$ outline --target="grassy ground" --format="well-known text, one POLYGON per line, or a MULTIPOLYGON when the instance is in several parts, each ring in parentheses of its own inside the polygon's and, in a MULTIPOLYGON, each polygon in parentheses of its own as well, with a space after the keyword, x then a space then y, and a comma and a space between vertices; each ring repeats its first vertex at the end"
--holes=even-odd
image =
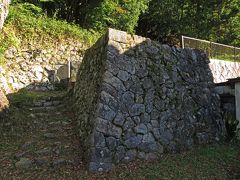
MULTIPOLYGON (((45 112, 45 116, 32 115, 33 112, 13 106, 6 118, 0 120, 0 179, 240 179, 240 142, 209 145, 194 148, 193 150, 179 154, 164 154, 154 161, 135 161, 129 164, 123 164, 116 166, 110 173, 96 174, 91 174, 87 172, 86 167, 80 162, 73 165, 61 166, 57 168, 53 168, 46 165, 38 167, 34 166, 26 170, 17 169, 14 164, 19 160, 16 156, 20 151, 23 144, 32 140, 36 143, 28 147, 27 152, 27 157, 32 158, 35 151, 45 147, 49 147, 59 141, 64 145, 69 145, 74 152, 62 152, 61 157, 68 158, 70 157, 78 159, 78 151, 81 147, 78 146, 78 140, 74 136, 52 139, 44 139, 41 134, 57 128, 49 125, 55 122, 63 121, 71 123, 73 118, 72 113, 68 112, 63 109, 61 113, 57 112, 45 112)), ((30 99, 35 99, 36 95, 30 94, 19 94, 11 98, 17 101, 23 97, 27 97, 30 99)), ((73 129, 67 125, 67 129, 60 127, 60 131, 55 131, 60 135, 73 132, 73 129)), ((61 95, 61 92, 53 92, 54 95, 61 95)), ((37 98, 45 96, 44 93, 38 95, 37 98)), ((50 158, 49 154, 46 158, 50 158)))
POLYGON ((57 169, 46 169, 42 168, 38 169, 33 169, 26 171, 19 171, 11 164, 15 162, 13 154, 18 146, 17 145, 20 140, 13 139, 8 142, 4 142, 4 139, 0 141, 1 146, 0 151, 1 158, 0 162, 1 162, 1 170, 0 175, 3 174, 2 178, 9 179, 15 178, 24 179, 29 179, 33 178, 40 179, 50 179, 54 178, 65 179, 137 179, 240 179, 240 163, 239 152, 240 154, 239 146, 227 144, 215 145, 200 147, 186 153, 173 155, 165 155, 154 161, 150 162, 136 161, 127 165, 123 164, 118 166, 110 173, 98 174, 89 174, 86 170, 84 166, 80 164, 74 167, 65 167, 57 169))
POLYGON ((46 91, 48 92, 40 91, 29 91, 22 89, 17 92, 12 94, 7 95, 10 102, 10 105, 16 106, 20 107, 18 106, 24 105, 28 105, 32 103, 37 100, 38 100, 47 96, 60 97, 65 95, 66 93, 66 91, 46 91))
POLYGON ((225 179, 240 178, 240 151, 238 146, 232 145, 222 145, 214 145, 202 147, 197 148, 193 150, 182 154, 172 155, 165 155, 157 160, 151 163, 143 163, 136 168, 132 171, 126 170, 121 176, 125 178, 136 179, 140 178, 141 179, 225 179))

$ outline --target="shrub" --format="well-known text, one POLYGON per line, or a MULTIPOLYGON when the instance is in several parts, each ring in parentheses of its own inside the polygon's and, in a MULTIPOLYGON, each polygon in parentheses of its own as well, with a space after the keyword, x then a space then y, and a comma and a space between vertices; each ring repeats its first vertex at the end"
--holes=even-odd
POLYGON ((94 31, 90 31, 82 28, 76 25, 68 23, 65 21, 59 20, 52 18, 47 17, 42 10, 42 9, 32 4, 26 3, 17 3, 10 6, 9 14, 4 27, 0 35, 0 64, 4 64, 4 53, 7 48, 12 46, 19 47, 20 45, 27 44, 34 42, 42 46, 49 46, 53 45, 57 42, 62 41, 74 39, 83 43, 87 46, 95 42, 100 35, 100 34, 94 31))
POLYGON ((227 132, 228 139, 230 140, 236 136, 238 122, 232 113, 226 112, 224 115, 225 124, 227 132))
POLYGON ((146 10, 148 6, 148 0, 104 0, 100 5, 94 8, 87 18, 89 22, 88 26, 93 28, 99 31, 102 31, 109 27, 118 29, 130 32, 130 33, 134 33, 140 14, 146 10))

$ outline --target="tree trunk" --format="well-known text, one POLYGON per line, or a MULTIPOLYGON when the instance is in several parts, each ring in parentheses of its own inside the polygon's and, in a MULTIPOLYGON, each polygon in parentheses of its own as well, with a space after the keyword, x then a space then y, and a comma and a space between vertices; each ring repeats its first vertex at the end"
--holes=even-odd
POLYGON ((9 105, 8 99, 7 98, 4 93, 1 89, 0 87, 0 118, 2 114, 6 109, 7 111, 7 109, 9 105))
POLYGON ((8 10, 10 2, 10 0, 0 0, 0 31, 2 29, 4 22, 8 14, 8 10))

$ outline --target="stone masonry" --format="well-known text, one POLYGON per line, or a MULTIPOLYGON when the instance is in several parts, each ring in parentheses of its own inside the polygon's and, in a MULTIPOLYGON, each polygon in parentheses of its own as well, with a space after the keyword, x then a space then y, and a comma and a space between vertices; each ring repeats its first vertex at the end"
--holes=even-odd
POLYGON ((0 86, 7 94, 16 91, 20 89, 25 88, 29 90, 54 90, 54 83, 57 81, 56 76, 59 70, 60 70, 67 65, 69 60, 72 64, 72 72, 71 77, 76 77, 77 70, 82 60, 83 55, 85 52, 86 48, 84 44, 79 42, 74 41, 70 39, 66 42, 56 42, 55 46, 47 47, 49 48, 44 47, 40 44, 33 44, 25 45, 20 48, 9 47, 5 54, 6 64, 0 66, 0 86))
POLYGON ((214 92, 213 77, 208 65, 209 61, 206 55, 198 50, 186 49, 181 49, 160 44, 157 42, 138 36, 133 36, 121 31, 110 29, 92 48, 88 49, 79 70, 77 77, 77 81, 74 89, 75 109, 83 159, 87 164, 90 172, 109 171, 116 164, 123 162, 128 162, 137 158, 146 160, 156 158, 159 154, 169 152, 180 152, 191 148, 195 145, 209 143, 221 140, 225 134, 225 128, 221 116, 219 96, 214 92))

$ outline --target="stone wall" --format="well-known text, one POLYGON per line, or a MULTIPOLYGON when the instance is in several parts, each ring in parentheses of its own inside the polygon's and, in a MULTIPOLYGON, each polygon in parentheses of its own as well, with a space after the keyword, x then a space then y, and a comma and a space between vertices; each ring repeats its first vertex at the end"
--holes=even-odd
MULTIPOLYGON (((100 139, 103 135, 94 131, 96 115, 95 111, 96 111, 101 90, 100 89, 103 82, 102 77, 105 70, 106 48, 106 42, 105 36, 98 40, 98 41, 92 48, 87 51, 85 55, 85 59, 82 63, 78 72, 77 79, 74 90, 74 98, 77 105, 73 107, 76 112, 78 112, 77 118, 78 130, 80 136, 80 140, 82 145, 80 150, 85 154, 91 154, 91 148, 90 139, 93 133, 97 138, 98 134, 100 139)), ((86 157, 85 161, 88 161, 88 157, 86 157)))
MULTIPOLYGON (((67 69, 65 68, 60 68, 65 65, 70 61, 71 61, 75 68, 72 68, 77 70, 81 62, 84 53, 86 49, 83 44, 69 40, 69 42, 57 43, 52 47, 45 48, 40 45, 29 45, 18 49, 16 48, 9 48, 5 54, 6 64, 0 67, 0 81, 1 79, 0 87, 7 93, 13 92, 18 90, 22 88, 26 88, 32 90, 53 90, 54 88, 53 84, 57 81, 55 75, 58 69, 67 69)), ((73 70, 73 77, 76 73, 73 70)))
POLYGON ((94 172, 99 171, 107 171, 111 169, 113 165, 122 162, 128 162, 136 158, 143 159, 152 159, 164 152, 178 152, 190 149, 195 145, 208 143, 221 140, 225 133, 225 127, 221 116, 219 96, 214 91, 213 78, 208 65, 209 61, 204 53, 196 50, 172 48, 166 45, 162 45, 157 42, 138 36, 132 36, 120 31, 110 29, 94 46, 87 51, 79 70, 74 91, 75 104, 75 108, 82 153, 83 158, 88 165, 90 171, 94 172))
POLYGON ((226 82, 228 79, 240 77, 240 62, 234 62, 218 60, 211 59, 210 62, 209 66, 211 70, 213 75, 214 81, 216 83, 226 82))
POLYGON ((10 0, 0 0, 0 30, 2 29, 4 22, 8 14, 9 8, 10 0))

